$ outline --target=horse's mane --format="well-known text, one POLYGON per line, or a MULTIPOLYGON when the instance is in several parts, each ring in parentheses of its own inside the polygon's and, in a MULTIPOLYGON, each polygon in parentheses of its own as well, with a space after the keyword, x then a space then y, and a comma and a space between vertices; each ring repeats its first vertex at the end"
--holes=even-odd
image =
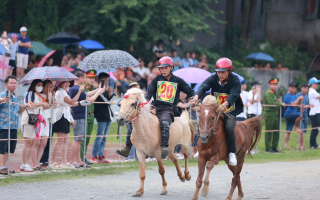
POLYGON ((128 90, 127 91, 125 94, 125 95, 140 94, 139 98, 140 102, 144 103, 148 101, 145 99, 143 90, 142 90, 138 88, 132 88, 128 90))

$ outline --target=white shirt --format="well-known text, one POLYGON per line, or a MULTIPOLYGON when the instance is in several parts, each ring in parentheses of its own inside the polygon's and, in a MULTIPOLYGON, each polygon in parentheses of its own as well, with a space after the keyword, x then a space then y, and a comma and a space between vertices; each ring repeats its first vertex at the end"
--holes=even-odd
POLYGON ((320 95, 315 89, 311 88, 310 88, 308 93, 309 103, 310 105, 314 105, 314 107, 311 107, 310 110, 309 115, 314 115, 320 113, 320 100, 316 98, 320 95))
POLYGON ((145 76, 145 73, 147 73, 146 67, 142 67, 142 69, 139 67, 135 69, 135 73, 139 74, 141 76, 145 76))
MULTIPOLYGON (((45 120, 52 118, 51 117, 51 115, 52 109, 45 109, 44 111, 43 109, 42 115, 45 120)), ((42 93, 41 92, 42 97, 46 98, 46 95, 42 93)), ((53 94, 49 93, 51 97, 52 100, 52 95, 53 94)))
MULTIPOLYGON (((25 125, 28 124, 29 117, 28 113, 31 114, 38 114, 43 115, 43 108, 42 106, 38 106, 40 107, 28 108, 22 113, 21 118, 21 125, 25 125)), ((42 99, 36 94, 30 91, 27 95, 24 100, 24 104, 28 104, 25 102, 27 102, 26 100, 27 98, 28 102, 38 103, 42 103, 42 99), (34 99, 32 102, 32 94, 34 94, 34 99)))
MULTIPOLYGON (((250 90, 248 94, 248 114, 262 115, 260 114, 262 113, 261 106, 261 99, 258 100, 260 102, 254 102, 254 104, 252 104, 251 105, 250 100, 252 100, 253 96, 252 90, 250 90)), ((257 92, 254 96, 254 100, 257 100, 258 97, 258 96, 257 92)))
MULTIPOLYGON (((248 92, 246 91, 242 91, 240 95, 242 100, 243 104, 248 104, 248 92)), ((237 117, 239 117, 247 119, 247 107, 244 106, 244 108, 243 112, 236 116, 237 117)))
POLYGON ((7 38, 9 39, 4 39, 0 38, 0 44, 2 44, 7 50, 8 52, 10 48, 10 46, 11 42, 12 43, 11 39, 7 38), (10 45, 9 43, 10 41, 10 45))
POLYGON ((56 93, 55 98, 55 102, 57 103, 56 114, 56 121, 60 120, 62 117, 63 114, 64 116, 64 118, 68 120, 71 124, 72 120, 71 113, 69 104, 65 103, 64 100, 65 97, 69 96, 65 90, 61 88, 59 88, 56 93))

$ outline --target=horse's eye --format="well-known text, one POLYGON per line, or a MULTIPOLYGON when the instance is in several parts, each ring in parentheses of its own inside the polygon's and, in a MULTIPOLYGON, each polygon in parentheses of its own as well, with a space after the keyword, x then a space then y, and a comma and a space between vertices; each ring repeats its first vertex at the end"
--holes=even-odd
POLYGON ((214 117, 212 117, 212 120, 214 120, 214 117))
POLYGON ((132 108, 135 104, 133 103, 131 104, 132 108))

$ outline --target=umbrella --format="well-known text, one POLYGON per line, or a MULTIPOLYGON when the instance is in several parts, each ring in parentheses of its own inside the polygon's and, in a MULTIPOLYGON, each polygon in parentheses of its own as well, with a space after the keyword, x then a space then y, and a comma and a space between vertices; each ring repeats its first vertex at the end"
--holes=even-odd
POLYGON ((126 52, 121 50, 101 50, 92 53, 87 56, 84 60, 80 62, 78 68, 86 70, 91 69, 99 70, 100 69, 104 69, 121 68, 125 67, 136 66, 140 64, 138 60, 136 60, 133 56, 126 52))
POLYGON ((36 55, 45 55, 51 51, 52 51, 54 50, 48 47, 42 43, 37 41, 31 41, 31 48, 29 48, 29 51, 31 51, 36 55))
POLYGON ((266 61, 275 62, 274 58, 267 54, 260 52, 256 52, 258 53, 253 53, 245 57, 249 59, 261 60, 266 61))
POLYGON ((47 43, 59 44, 63 44, 63 54, 65 54, 65 44, 73 43, 78 42, 81 40, 78 36, 72 33, 64 32, 61 32, 54 34, 50 36, 47 40, 47 43))
POLYGON ((186 68, 180 69, 172 73, 175 75, 185 80, 186 82, 191 83, 201 83, 208 78, 211 74, 211 73, 205 70, 198 68, 193 67, 189 68, 186 68))
POLYGON ((38 65, 38 67, 42 67, 46 61, 56 50, 54 50, 50 52, 45 55, 41 60, 38 65))
MULTIPOLYGON (((244 78, 240 75, 234 72, 231 73, 237 76, 238 76, 240 82, 244 80, 244 78)), ((196 93, 199 87, 200 87, 201 83, 198 83, 198 85, 197 83, 193 89, 196 93)), ((217 73, 215 73, 215 72, 211 74, 213 75, 217 73)), ((208 91, 206 92, 209 92, 211 91, 211 89, 208 91)))
POLYGON ((74 69, 70 67, 63 67, 65 66, 61 67, 61 68, 65 69, 70 72, 74 72, 74 69))
POLYGON ((0 60, 0 69, 7 69, 8 67, 4 62, 0 60))
POLYGON ((97 41, 93 40, 85 40, 78 43, 78 44, 82 46, 87 49, 105 49, 105 48, 102 44, 97 41))
POLYGON ((77 77, 67 70, 60 67, 35 67, 37 68, 33 68, 29 73, 27 73, 19 83, 20 84, 29 84, 35 79, 47 80, 56 81, 70 81, 78 79, 77 77))
POLYGON ((97 74, 97 76, 101 73, 105 73, 114 72, 118 70, 115 68, 113 69, 108 69, 96 70, 97 72, 96 76, 97 74))
POLYGON ((77 43, 73 43, 75 44, 69 44, 66 46, 65 47, 66 50, 75 52, 76 53, 80 53, 89 54, 89 52, 86 48, 82 46, 77 43))
POLYGON ((7 52, 9 51, 1 44, 0 45, 0 55, 3 55, 7 52))

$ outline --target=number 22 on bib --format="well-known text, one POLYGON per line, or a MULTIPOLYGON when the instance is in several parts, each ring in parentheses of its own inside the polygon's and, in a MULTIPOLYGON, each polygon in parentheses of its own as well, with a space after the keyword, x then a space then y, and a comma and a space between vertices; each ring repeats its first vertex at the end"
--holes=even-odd
POLYGON ((157 84, 157 91, 156 100, 162 101, 170 103, 173 103, 176 95, 177 87, 178 84, 173 82, 163 81, 158 81, 157 84))

